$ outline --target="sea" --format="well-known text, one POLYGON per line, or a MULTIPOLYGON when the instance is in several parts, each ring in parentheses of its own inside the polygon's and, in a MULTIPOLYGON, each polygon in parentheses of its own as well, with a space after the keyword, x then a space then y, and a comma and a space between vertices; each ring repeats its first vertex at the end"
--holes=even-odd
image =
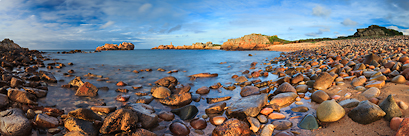
MULTIPOLYGON (((181 84, 190 85, 192 94, 195 94, 196 90, 203 86, 210 86, 220 82, 224 86, 228 86, 235 83, 231 76, 236 75, 241 76, 243 71, 247 70, 251 71, 264 70, 268 63, 275 57, 279 57, 281 52, 269 51, 234 51, 212 50, 159 50, 138 49, 126 51, 108 51, 84 53, 66 54, 60 54, 61 50, 42 50, 47 53, 43 55, 52 59, 44 62, 46 64, 54 62, 59 62, 65 64, 65 67, 58 69, 55 68, 47 71, 52 72, 59 82, 57 83, 49 84, 48 96, 39 100, 40 105, 49 106, 55 106, 60 109, 62 109, 67 113, 78 108, 86 108, 103 103, 107 105, 120 107, 127 102, 119 102, 115 100, 116 96, 122 94, 130 95, 130 103, 134 102, 139 96, 135 95, 136 92, 149 92, 155 81, 167 76, 175 76, 181 84), (84 82, 89 82, 97 87, 108 87, 110 90, 99 90, 97 97, 79 97, 74 95, 77 90, 68 88, 62 88, 61 85, 67 84, 76 76, 81 76, 84 82), (194 80, 187 76, 200 73, 217 73, 218 77, 204 78, 197 78, 194 80), (108 78, 108 81, 97 81, 96 78, 88 78, 84 76, 89 73, 100 75, 104 78, 108 78), (129 93, 122 93, 114 91, 119 88, 129 89, 129 93), (118 81, 123 81, 129 85, 122 87, 115 86, 118 81), (257 62, 256 69, 251 69, 251 62, 257 62), (131 86, 142 85, 141 89, 134 90, 131 86), (69 70, 74 70, 73 76, 66 76, 69 70), (157 71, 158 67, 167 70, 165 71, 157 71), (170 73, 166 71, 177 70, 179 72, 170 73), (70 61, 74 65, 67 65, 70 61), (134 69, 140 73, 133 73, 134 69), (152 71, 146 71, 146 69, 152 69, 152 71)), ((212 89, 208 95, 201 95, 201 99, 198 103, 194 101, 190 104, 197 106, 199 110, 197 118, 206 113, 204 111, 212 104, 207 104, 205 98, 214 98, 218 97, 231 96, 233 99, 226 101, 227 105, 239 100, 241 88, 238 86, 235 90, 216 89, 212 89)), ((157 100, 153 100, 149 105, 153 107, 157 113, 170 110, 179 107, 161 105, 157 100)), ((171 133, 167 127, 172 122, 162 121, 152 131, 158 134, 171 133)), ((249 81, 259 79, 263 81, 278 79, 277 75, 271 74, 267 77, 250 78, 249 81)), ((210 135, 214 127, 209 123, 208 127, 203 130, 204 135, 210 135)), ((287 115, 295 116, 296 113, 291 112, 290 107, 281 110, 287 115)), ((291 129, 298 129, 297 125, 291 129)), ((279 64, 271 64, 273 67, 279 64)), ((191 134, 196 135, 193 131, 191 134)), ((188 124, 189 122, 183 121, 188 124)))

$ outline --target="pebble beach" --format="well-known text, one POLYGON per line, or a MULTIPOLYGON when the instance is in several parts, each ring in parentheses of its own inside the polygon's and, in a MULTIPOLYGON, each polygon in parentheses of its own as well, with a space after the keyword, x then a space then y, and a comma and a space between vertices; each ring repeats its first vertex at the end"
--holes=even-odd
MULTIPOLYGON (((144 75, 140 82, 131 81, 132 76, 125 76, 121 79, 113 80, 110 76, 116 75, 111 71, 104 75, 88 73, 93 69, 98 69, 103 66, 72 69, 77 63, 62 63, 37 51, 31 51, 27 49, 12 49, 2 50, 0 102, 0 136, 29 135, 52 135, 56 136, 89 135, 154 135, 213 135, 217 136, 236 135, 284 136, 361 135, 377 135, 400 136, 409 135, 409 113, 408 109, 409 97, 409 57, 408 52, 409 36, 394 36, 392 37, 366 38, 356 38, 341 40, 323 41, 315 43, 297 43, 271 46, 266 50, 283 52, 278 57, 259 60, 255 59, 239 72, 226 75, 219 73, 197 73, 184 76, 187 80, 175 75, 186 73, 189 69, 150 68, 117 70, 127 72, 128 75, 144 75), (55 104, 44 102, 44 98, 51 94, 54 89, 64 89, 72 91, 67 99, 78 99, 88 102, 82 106, 68 108, 55 104), (221 82, 203 83, 204 79, 208 82, 221 77, 228 77, 221 82), (167 73, 159 76, 148 76, 151 71, 167 73), (57 75, 71 79, 67 81, 61 80, 57 75), (108 94, 115 95, 110 97, 104 97, 108 94), (100 84, 109 84, 109 88, 104 85, 100 84)), ((219 62, 221 66, 229 67, 229 62, 219 62)), ((258 54, 248 54, 245 59, 250 59, 258 54)), ((72 55, 78 55, 74 51, 72 55)))

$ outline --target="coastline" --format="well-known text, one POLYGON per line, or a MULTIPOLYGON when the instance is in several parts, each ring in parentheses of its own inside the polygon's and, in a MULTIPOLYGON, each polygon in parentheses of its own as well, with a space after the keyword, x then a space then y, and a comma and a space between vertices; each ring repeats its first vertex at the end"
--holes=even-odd
MULTIPOLYGON (((299 106, 306 106, 310 109, 307 113, 317 116, 316 113, 320 104, 310 99, 316 90, 322 90, 330 97, 324 100, 334 99, 338 103, 344 100, 353 98, 359 101, 369 100, 363 95, 371 84, 370 80, 379 81, 385 83, 375 87, 379 88, 379 92, 374 98, 379 106, 388 96, 392 94, 397 103, 409 104, 409 88, 407 80, 398 82, 393 79, 400 75, 407 77, 405 70, 409 65, 409 59, 406 55, 408 50, 406 48, 409 44, 409 36, 399 36, 395 37, 390 37, 367 39, 354 39, 334 41, 326 41, 314 43, 299 43, 293 44, 275 45, 268 48, 269 51, 275 51, 286 52, 281 56, 271 60, 253 60, 261 63, 250 63, 250 67, 243 69, 243 74, 236 74, 236 76, 243 76, 253 81, 242 82, 236 81, 237 78, 227 79, 226 83, 222 83, 223 86, 210 86, 212 91, 217 90, 221 92, 229 92, 225 87, 237 86, 235 93, 241 92, 239 98, 233 98, 230 100, 226 100, 228 109, 240 98, 250 97, 241 95, 243 91, 244 86, 258 86, 265 82, 267 86, 260 87, 259 91, 249 93, 255 96, 266 93, 274 99, 277 94, 273 94, 273 92, 283 91, 279 89, 283 82, 289 82, 294 89, 289 91, 296 91, 299 101, 295 100, 290 100, 290 106, 282 107, 281 112, 285 113, 286 111, 299 106), (320 73, 330 73, 333 78, 331 82, 327 83, 317 83, 320 73), (279 76, 277 80, 266 80, 262 78, 263 73, 279 76), (361 88, 354 86, 355 79, 363 75, 366 81, 359 85, 361 88), (271 67, 270 71, 267 70, 268 62, 279 62, 283 66, 278 65, 271 67), (315 84, 328 84, 328 87, 324 89, 317 89, 315 84), (306 86, 309 88, 302 91, 296 90, 299 86, 306 86), (305 103, 300 105, 294 104, 301 101, 305 103), (379 56, 373 58, 372 53, 379 56), (304 77, 300 80, 298 75, 304 77), (395 67, 400 63, 399 68, 395 67), (379 72, 381 76, 375 74, 379 72), (394 65, 390 66, 393 61, 394 65), (360 90, 363 86, 364 90, 360 90)), ((311 131, 298 128, 297 126, 306 114, 304 112, 299 118, 293 114, 289 114, 283 119, 291 121, 293 125, 290 129, 280 130, 274 130, 272 134, 277 134, 287 132, 298 135, 391 135, 397 132, 389 127, 389 122, 383 118, 367 125, 360 124, 352 120, 348 115, 354 107, 349 108, 343 108, 346 112, 339 120, 328 123, 320 122, 320 128, 311 131)), ((160 117, 158 127, 143 127, 147 132, 143 134, 149 134, 157 132, 160 134, 167 134, 176 133, 168 126, 178 121, 180 117, 177 116, 169 122, 160 117)), ((213 125, 208 118, 204 118, 208 127, 203 130, 193 129, 189 119, 182 121, 192 135, 199 135, 199 133, 210 134, 221 125, 213 125)), ((138 93, 147 93, 146 97, 154 95, 151 88, 160 85, 155 82, 162 78, 155 79, 150 78, 146 84, 151 84, 143 90, 132 89, 134 86, 125 85, 123 88, 135 91, 138 93)), ((106 79, 105 75, 89 75, 88 77, 82 76, 84 81, 88 80, 92 81, 97 80, 105 81, 109 84, 116 84, 118 81, 113 81, 106 79)), ((194 78, 195 86, 189 86, 188 91, 190 95, 197 94, 197 88, 203 86, 202 80, 194 78)), ((199 106, 199 113, 193 117, 203 118, 204 110, 209 109, 212 104, 199 106)), ((59 70, 58 66, 70 68, 70 65, 63 66, 58 63, 48 64, 53 66, 55 70, 48 70, 60 74, 64 73, 59 70)), ((123 72, 142 74, 150 71, 147 69, 136 70, 136 72, 127 69, 123 72)), ((92 122, 100 128, 108 114, 99 114, 105 119, 92 122)), ((17 106, 8 105, 8 107, 20 108, 27 112, 27 104, 21 104, 18 107, 18 102, 12 102, 17 104, 17 106)), ((403 107, 399 107, 402 113, 401 117, 405 118, 409 117, 409 111, 403 107)), ((101 106, 97 99, 90 97, 86 97, 94 101, 87 103, 92 106, 101 106)), ((73 118, 66 112, 56 117, 58 119, 64 119, 73 118)), ((165 98, 155 98, 153 104, 146 103, 146 105, 162 104, 158 102, 165 98)), ((85 68, 73 69, 79 73, 89 71, 85 68)), ((39 108, 34 105, 28 104, 28 109, 34 109, 39 108)), ((125 81, 136 77, 131 76, 123 78, 121 81, 125 81)), ((260 110, 271 106, 271 103, 261 106, 260 110)), ((188 85, 186 81, 178 79, 183 83, 177 83, 174 85, 181 84, 188 85)), ((172 108, 165 108, 159 110, 169 112, 172 108)), ((272 123, 278 119, 269 119, 268 124, 272 123)), ((253 133, 259 135, 261 130, 266 128, 259 127, 260 131, 253 133)), ((68 133, 68 130, 64 129, 59 134, 68 133)), ((55 86, 49 88, 57 89, 63 87, 55 86)), ((168 86, 169 90, 173 91, 176 89, 168 86)), ((74 74, 69 73, 65 76, 73 76, 74 74)), ((245 130, 250 132, 250 128, 244 128, 245 130)), ((220 116, 226 116, 226 111, 220 116)), ((58 82, 66 83, 69 81, 59 81, 58 82)), ((111 106, 112 102, 105 105, 111 106)), ((231 75, 219 75, 217 76, 229 76, 231 75)), ((44 88, 42 85, 37 88, 44 88)), ((205 94, 202 100, 198 101, 204 101, 205 94)), ((143 129, 139 126, 138 130, 143 129)), ((124 107, 115 107, 121 109, 124 107)), ((169 73, 171 77, 173 73, 169 73)), ((48 85, 56 85, 51 83, 48 85)), ((158 115, 161 113, 154 113, 158 115)))

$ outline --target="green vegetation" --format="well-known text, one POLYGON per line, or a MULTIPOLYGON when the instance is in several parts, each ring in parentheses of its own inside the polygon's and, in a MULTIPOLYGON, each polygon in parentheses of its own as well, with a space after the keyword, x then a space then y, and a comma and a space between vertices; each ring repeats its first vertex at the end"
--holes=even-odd
POLYGON ((221 46, 221 44, 213 44, 213 46, 221 46))
POLYGON ((278 42, 286 44, 289 43, 291 43, 291 41, 286 40, 279 38, 275 35, 274 36, 270 36, 269 39, 270 43, 273 44, 274 42, 278 42))

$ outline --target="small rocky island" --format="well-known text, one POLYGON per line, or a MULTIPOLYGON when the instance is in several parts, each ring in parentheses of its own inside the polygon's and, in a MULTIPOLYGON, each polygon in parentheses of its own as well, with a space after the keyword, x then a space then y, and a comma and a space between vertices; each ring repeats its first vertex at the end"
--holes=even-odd
POLYGON ((97 47, 96 50, 97 51, 115 50, 134 50, 134 44, 126 42, 122 42, 124 43, 119 44, 119 46, 116 44, 110 44, 106 43, 105 45, 97 47))

